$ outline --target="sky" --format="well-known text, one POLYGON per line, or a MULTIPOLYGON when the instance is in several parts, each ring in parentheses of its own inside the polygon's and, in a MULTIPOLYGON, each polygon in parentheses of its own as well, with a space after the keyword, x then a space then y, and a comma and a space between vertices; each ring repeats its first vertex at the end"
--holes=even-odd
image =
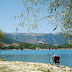
MULTIPOLYGON (((13 33, 17 32, 16 29, 16 27, 12 28, 12 25, 13 27, 15 23, 16 25, 16 21, 14 17, 17 13, 18 14, 20 8, 21 10, 20 4, 19 6, 19 2, 22 0, 0 0, 0 29, 4 32, 9 33, 13 33)), ((49 24, 45 24, 45 22, 43 22, 40 27, 39 26, 37 30, 34 30, 28 31, 27 28, 22 28, 20 27, 18 32, 21 33, 26 33, 30 32, 39 33, 56 33, 61 31, 62 30, 58 27, 54 32, 53 30, 55 27, 53 25, 49 24)))

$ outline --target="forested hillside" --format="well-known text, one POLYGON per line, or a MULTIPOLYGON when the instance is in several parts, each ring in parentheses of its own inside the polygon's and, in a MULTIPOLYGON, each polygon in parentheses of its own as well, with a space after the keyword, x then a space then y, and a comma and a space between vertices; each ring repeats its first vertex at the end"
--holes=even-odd
POLYGON ((58 45, 68 44, 67 43, 66 41, 65 43, 65 39, 62 35, 64 34, 62 33, 53 34, 51 33, 47 34, 43 33, 5 33, 5 39, 2 40, 3 43, 9 44, 15 42, 13 43, 25 42, 33 44, 35 44, 35 45, 40 43, 45 44, 58 45))

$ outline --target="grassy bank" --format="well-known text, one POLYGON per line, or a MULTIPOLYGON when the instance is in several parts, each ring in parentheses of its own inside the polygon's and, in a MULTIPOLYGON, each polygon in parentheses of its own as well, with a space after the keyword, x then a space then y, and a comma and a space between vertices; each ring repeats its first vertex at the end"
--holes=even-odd
POLYGON ((72 72, 72 68, 70 67, 60 65, 58 66, 49 64, 41 63, 37 63, 23 62, 19 62, 15 61, 11 62, 7 61, 0 61, 0 72, 72 72))

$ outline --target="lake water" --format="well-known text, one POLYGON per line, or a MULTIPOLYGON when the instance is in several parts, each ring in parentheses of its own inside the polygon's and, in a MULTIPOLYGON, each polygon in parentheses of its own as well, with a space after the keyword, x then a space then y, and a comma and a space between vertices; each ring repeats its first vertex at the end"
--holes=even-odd
POLYGON ((59 64, 64 65, 71 67, 72 67, 72 50, 0 50, 0 57, 1 59, 5 59, 5 57, 7 61, 19 61, 30 62, 34 62, 47 63, 51 63, 49 61, 50 55, 47 54, 54 52, 54 54, 58 54, 60 57, 61 63, 59 64))

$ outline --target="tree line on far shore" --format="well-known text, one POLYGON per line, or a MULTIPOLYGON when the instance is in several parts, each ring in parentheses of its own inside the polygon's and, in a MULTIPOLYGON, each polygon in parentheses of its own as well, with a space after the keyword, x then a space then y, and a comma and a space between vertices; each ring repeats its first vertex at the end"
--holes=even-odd
POLYGON ((0 49, 4 50, 15 49, 19 50, 19 49, 23 50, 24 49, 33 49, 31 50, 35 49, 33 50, 38 49, 59 49, 66 48, 64 49, 68 48, 66 49, 70 48, 68 49, 72 48, 72 44, 68 44, 60 45, 55 45, 43 44, 42 43, 35 45, 25 42, 22 42, 20 43, 16 46, 6 46, 2 43, 0 43, 0 49))

